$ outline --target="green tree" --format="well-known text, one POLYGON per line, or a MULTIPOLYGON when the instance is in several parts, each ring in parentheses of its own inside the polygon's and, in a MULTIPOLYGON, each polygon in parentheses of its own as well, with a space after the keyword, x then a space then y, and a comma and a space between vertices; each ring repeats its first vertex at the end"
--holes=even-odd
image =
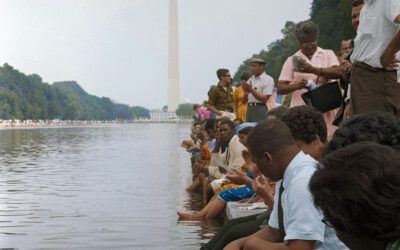
POLYGON ((133 119, 143 117, 149 117, 149 111, 141 107, 131 107, 127 105, 114 103, 110 98, 104 97, 100 98, 89 94, 77 83, 73 81, 65 82, 57 82, 51 85, 44 83, 42 79, 39 75, 33 74, 28 76, 18 71, 8 64, 4 64, 0 69, 0 119, 53 119, 57 118, 64 119, 96 120, 133 119))
POLYGON ((312 4, 311 11, 310 15, 312 20, 318 24, 320 29, 320 46, 324 48, 328 48, 337 51, 340 49, 341 40, 355 38, 355 32, 352 26, 351 19, 352 1, 348 0, 314 0, 312 4))
MULTIPOLYGON (((287 22, 281 32, 284 36, 283 39, 277 40, 269 45, 267 50, 263 50, 257 54, 253 55, 264 59, 267 62, 266 67, 266 73, 272 76, 276 80, 278 79, 282 66, 286 59, 298 50, 298 44, 294 36, 294 29, 295 23, 291 22, 287 22)), ((244 72, 249 70, 249 64, 250 58, 245 60, 234 75, 234 81, 239 81, 240 77, 244 72)))
MULTIPOLYGON (((320 46, 323 48, 338 51, 342 40, 353 38, 355 35, 351 22, 351 8, 352 0, 315 0, 312 2, 310 19, 317 23, 320 29, 320 46)), ((278 79, 283 65, 286 59, 297 51, 299 47, 293 33, 294 31, 295 23, 288 21, 282 30, 283 38, 272 43, 258 53, 254 54, 254 56, 258 56, 266 60, 266 73, 272 76, 276 83, 278 79)), ((243 72, 248 71, 250 58, 244 61, 239 67, 234 76, 234 81, 238 81, 243 72)))
POLYGON ((193 117, 194 113, 193 109, 193 105, 189 103, 179 104, 177 111, 176 109, 176 115, 180 117, 190 118, 193 117))

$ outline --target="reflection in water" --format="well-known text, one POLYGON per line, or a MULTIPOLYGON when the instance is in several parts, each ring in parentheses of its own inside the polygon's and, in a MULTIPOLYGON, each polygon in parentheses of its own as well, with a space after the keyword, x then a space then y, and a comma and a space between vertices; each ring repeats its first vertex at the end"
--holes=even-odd
POLYGON ((105 127, 93 127, 46 129, 6 130, 0 131, 0 248, 33 249, 197 249, 200 243, 207 241, 220 227, 220 221, 200 222, 177 222, 176 211, 181 209, 188 210, 199 210, 201 205, 199 196, 188 194, 184 191, 191 179, 189 155, 177 147, 180 141, 186 138, 189 130, 188 125, 164 124, 139 124, 135 125, 120 125, 105 127))

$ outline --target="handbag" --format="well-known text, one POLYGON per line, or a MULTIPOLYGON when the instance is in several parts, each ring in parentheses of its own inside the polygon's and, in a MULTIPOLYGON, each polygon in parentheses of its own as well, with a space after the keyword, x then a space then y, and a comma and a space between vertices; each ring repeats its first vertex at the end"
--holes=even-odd
MULTIPOLYGON (((333 82, 322 84, 313 89, 312 89, 305 93, 301 95, 302 98, 306 105, 312 106, 323 113, 332 110, 336 109, 340 107, 342 103, 342 93, 339 86, 339 83, 337 82, 333 82)), ((317 81, 318 83, 318 78, 317 81)))

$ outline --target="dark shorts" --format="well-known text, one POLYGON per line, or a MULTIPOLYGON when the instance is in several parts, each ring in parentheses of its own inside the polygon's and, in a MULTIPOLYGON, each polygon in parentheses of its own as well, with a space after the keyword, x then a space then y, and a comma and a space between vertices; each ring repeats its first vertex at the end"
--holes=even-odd
POLYGON ((397 115, 400 110, 400 84, 397 80, 397 71, 388 71, 381 69, 374 68, 364 63, 355 63, 352 68, 351 85, 351 102, 353 111, 353 115, 376 112, 389 112, 397 115))

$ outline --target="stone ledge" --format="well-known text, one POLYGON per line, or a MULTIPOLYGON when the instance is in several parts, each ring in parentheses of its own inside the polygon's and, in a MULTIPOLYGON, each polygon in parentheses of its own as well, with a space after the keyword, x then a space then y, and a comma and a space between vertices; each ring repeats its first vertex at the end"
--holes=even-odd
POLYGON ((266 211, 268 209, 264 208, 259 208, 252 210, 244 210, 239 208, 242 207, 247 207, 253 205, 249 203, 227 202, 225 213, 227 219, 230 220, 247 216, 258 214, 260 214, 266 211))

